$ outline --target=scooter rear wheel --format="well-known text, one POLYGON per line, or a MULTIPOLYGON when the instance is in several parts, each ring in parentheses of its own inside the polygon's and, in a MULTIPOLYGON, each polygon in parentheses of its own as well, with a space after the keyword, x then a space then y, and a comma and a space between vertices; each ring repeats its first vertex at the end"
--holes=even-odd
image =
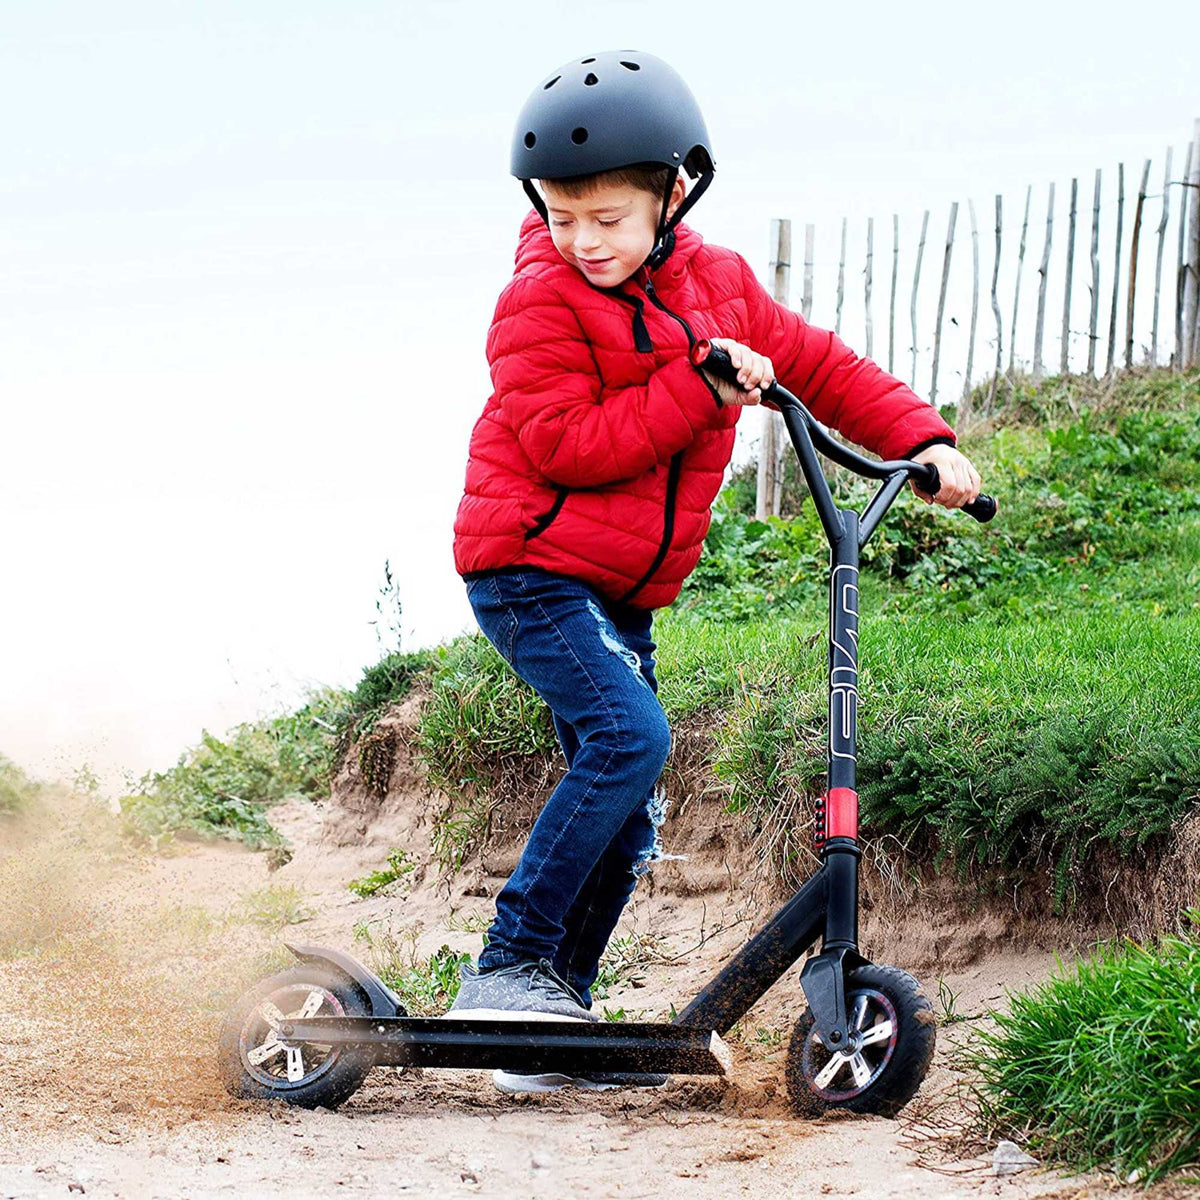
POLYGON ((305 963, 270 977, 245 993, 225 1018, 218 1042, 218 1064, 225 1087, 235 1098, 278 1100, 304 1108, 336 1108, 357 1090, 376 1061, 373 1048, 288 1042, 280 1036, 279 1026, 287 1018, 370 1015, 369 999, 349 978, 334 970, 305 963))
POLYGON ((796 1024, 789 1046, 785 1070, 789 1096, 794 1110, 803 1115, 815 1115, 834 1107, 893 1118, 916 1093, 927 1072, 933 1056, 936 1037, 936 1023, 932 1006, 912 976, 896 967, 871 965, 856 968, 845 976, 845 994, 851 1039, 846 1049, 831 1053, 817 1037, 812 1013, 808 1009, 796 1024))

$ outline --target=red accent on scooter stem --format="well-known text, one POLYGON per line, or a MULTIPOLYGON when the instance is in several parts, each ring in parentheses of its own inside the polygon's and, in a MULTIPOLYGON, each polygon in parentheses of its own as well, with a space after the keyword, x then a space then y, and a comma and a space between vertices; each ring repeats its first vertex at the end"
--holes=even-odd
POLYGON ((855 790, 843 787, 834 787, 829 789, 825 805, 825 833, 827 838, 842 837, 857 839, 858 833, 858 795, 855 790))

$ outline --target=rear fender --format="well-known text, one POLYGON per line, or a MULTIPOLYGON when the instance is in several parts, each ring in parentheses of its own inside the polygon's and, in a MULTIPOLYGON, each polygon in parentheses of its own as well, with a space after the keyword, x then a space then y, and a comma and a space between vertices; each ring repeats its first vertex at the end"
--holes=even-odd
POLYGON ((388 1017, 407 1015, 399 997, 373 972, 351 956, 341 951, 313 945, 294 944, 284 941, 284 945, 299 960, 306 963, 327 964, 357 983, 369 999, 371 1016, 388 1017))

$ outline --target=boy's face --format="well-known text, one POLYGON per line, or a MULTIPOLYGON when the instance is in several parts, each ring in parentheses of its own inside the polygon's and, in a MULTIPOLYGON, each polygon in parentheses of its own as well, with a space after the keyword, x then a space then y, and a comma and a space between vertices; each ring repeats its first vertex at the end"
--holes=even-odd
MULTIPOLYGON (((626 184, 616 184, 599 181, 587 195, 575 200, 554 187, 554 181, 540 181, 546 198, 553 242, 564 259, 575 267, 596 287, 615 287, 635 273, 653 249, 662 197, 626 184)), ((685 196, 683 180, 676 178, 667 216, 673 214, 685 196)))

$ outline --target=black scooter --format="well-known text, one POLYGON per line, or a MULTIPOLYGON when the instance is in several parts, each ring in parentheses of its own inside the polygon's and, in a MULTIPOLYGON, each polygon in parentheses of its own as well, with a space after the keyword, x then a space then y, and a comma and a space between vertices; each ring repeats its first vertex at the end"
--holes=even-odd
MULTIPOLYGON (((226 1088, 238 1098, 276 1099, 304 1107, 335 1107, 355 1092, 374 1065, 483 1069, 499 1068, 516 1073, 659 1072, 718 1076, 730 1070, 729 1055, 719 1036, 729 1030, 823 933, 822 951, 807 959, 798 977, 809 1007, 794 1029, 787 1054, 785 1078, 794 1108, 810 1114, 833 1106, 893 1117, 917 1091, 933 1056, 936 1025, 931 1005, 912 976, 896 967, 872 965, 858 949, 858 798, 855 792, 859 551, 910 478, 931 496, 941 488, 936 467, 909 461, 875 462, 853 452, 831 437, 799 400, 777 383, 763 393, 763 402, 780 409, 831 548, 829 655, 829 749, 827 794, 817 801, 815 842, 823 865, 671 1023, 627 1023, 521 1020, 416 1019, 408 1016, 398 997, 372 972, 346 953, 313 946, 287 944, 299 963, 252 988, 226 1017, 219 1041, 219 1064, 226 1088), (862 513, 837 508, 817 457, 817 450, 835 462, 883 484, 862 513)), ((736 384, 736 371, 725 351, 702 340, 692 349, 692 362, 736 384)), ((993 518, 995 501, 982 495, 965 510, 980 522, 993 518)))

